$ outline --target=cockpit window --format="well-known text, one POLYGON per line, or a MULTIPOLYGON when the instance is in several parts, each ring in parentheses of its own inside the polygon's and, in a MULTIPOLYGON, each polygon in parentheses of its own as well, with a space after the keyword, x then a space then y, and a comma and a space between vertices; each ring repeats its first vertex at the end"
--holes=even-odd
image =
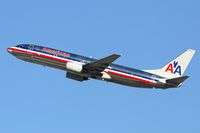
POLYGON ((17 45, 16 47, 21 48, 21 45, 17 45))

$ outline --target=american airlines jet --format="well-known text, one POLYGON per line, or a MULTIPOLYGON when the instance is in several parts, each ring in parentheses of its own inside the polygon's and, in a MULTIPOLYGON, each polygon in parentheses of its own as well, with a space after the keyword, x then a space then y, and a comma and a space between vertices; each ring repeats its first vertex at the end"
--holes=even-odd
POLYGON ((25 61, 55 68, 60 69, 66 71, 66 76, 67 78, 79 81, 85 81, 91 79, 97 79, 129 86, 141 88, 159 88, 163 89, 180 87, 182 84, 189 76, 185 76, 183 75, 194 54, 195 54, 195 50, 189 49, 163 67, 159 69, 153 70, 139 70, 119 65, 112 63, 117 59, 121 56, 120 55, 114 54, 98 60, 91 58, 71 53, 46 47, 30 44, 21 44, 14 47, 11 47, 6 50, 17 58, 25 61))

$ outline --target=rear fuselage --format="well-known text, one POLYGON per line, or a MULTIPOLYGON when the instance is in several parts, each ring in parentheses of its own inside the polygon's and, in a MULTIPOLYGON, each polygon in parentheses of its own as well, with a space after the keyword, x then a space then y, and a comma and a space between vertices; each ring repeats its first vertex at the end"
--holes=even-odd
MULTIPOLYGON (((54 49, 51 48, 28 44, 22 44, 20 45, 16 45, 18 46, 8 48, 8 52, 15 56, 16 57, 22 60, 30 62, 59 69, 66 71, 69 71, 66 67, 66 63, 70 62, 79 63, 84 65, 92 62, 97 60, 95 59, 78 55, 71 53, 54 49)), ((111 64, 109 67, 104 70, 104 72, 108 74, 112 78, 108 80, 103 78, 102 78, 97 75, 93 74, 94 75, 89 75, 89 78, 99 79, 109 81, 107 82, 112 82, 120 84, 134 87, 149 88, 168 88, 163 81, 165 81, 165 78, 156 75, 143 71, 123 66, 115 64, 111 64)))

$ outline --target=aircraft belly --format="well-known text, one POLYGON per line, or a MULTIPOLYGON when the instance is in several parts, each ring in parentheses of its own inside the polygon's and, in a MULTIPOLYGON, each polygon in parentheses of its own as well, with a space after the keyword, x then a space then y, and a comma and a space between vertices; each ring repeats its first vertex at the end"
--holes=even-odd
POLYGON ((138 81, 130 79, 125 78, 123 77, 112 75, 111 74, 112 79, 108 81, 110 81, 111 82, 120 84, 133 87, 144 88, 154 88, 154 86, 150 84, 145 83, 138 81))
POLYGON ((45 66, 52 67, 57 69, 66 70, 66 63, 64 63, 56 61, 49 59, 44 58, 42 57, 29 54, 23 53, 15 53, 15 56, 20 59, 25 61, 33 63, 38 64, 45 66))

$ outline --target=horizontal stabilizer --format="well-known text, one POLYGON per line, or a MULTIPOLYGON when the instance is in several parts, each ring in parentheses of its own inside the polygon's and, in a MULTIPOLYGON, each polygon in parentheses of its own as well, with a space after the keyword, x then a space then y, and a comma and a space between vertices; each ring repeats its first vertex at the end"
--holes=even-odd
POLYGON ((176 78, 166 80, 166 83, 169 84, 174 85, 172 86, 177 86, 184 82, 188 77, 189 79, 189 76, 184 76, 176 78))

